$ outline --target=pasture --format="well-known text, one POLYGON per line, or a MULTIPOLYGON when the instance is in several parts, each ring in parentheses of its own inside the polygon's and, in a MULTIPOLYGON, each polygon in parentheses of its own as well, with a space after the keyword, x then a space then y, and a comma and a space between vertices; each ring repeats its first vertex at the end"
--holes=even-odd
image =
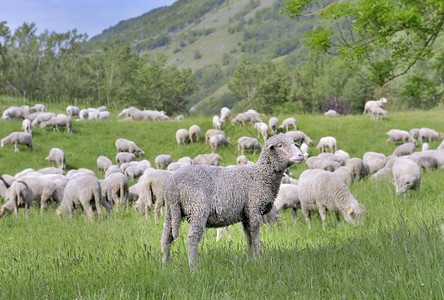
MULTIPOLYGON (((368 298, 373 299, 398 298, 442 299, 444 295, 444 189, 444 170, 423 171, 421 188, 418 194, 409 191, 405 197, 397 197, 393 186, 388 181, 376 182, 365 180, 353 184, 350 189, 357 200, 367 208, 367 215, 364 224, 357 226, 348 225, 343 219, 337 224, 334 214, 328 213, 325 232, 319 218, 313 218, 311 232, 299 211, 297 223, 293 223, 290 210, 282 212, 283 217, 276 226, 261 225, 260 260, 247 259, 245 238, 239 223, 230 227, 231 237, 225 236, 216 244, 216 229, 207 229, 199 250, 200 270, 189 271, 186 244, 187 222, 183 223, 180 236, 172 247, 170 265, 164 266, 161 260, 160 239, 163 227, 163 215, 158 225, 151 214, 148 224, 142 214, 136 214, 132 209, 89 220, 81 213, 71 218, 57 217, 54 205, 41 214, 35 206, 27 217, 20 209, 17 219, 13 214, 0 219, 0 298, 137 299, 153 298, 270 299, 368 298)), ((45 159, 52 147, 62 148, 66 155, 68 169, 87 168, 95 171, 98 178, 103 178, 103 174, 97 173, 96 158, 102 154, 114 161, 116 153, 114 141, 121 137, 134 141, 145 153, 144 159, 148 159, 154 166, 154 158, 159 154, 171 154, 174 160, 184 156, 193 157, 201 153, 210 153, 212 148, 204 142, 204 132, 212 126, 211 117, 187 117, 181 121, 153 122, 121 122, 114 110, 110 121, 95 121, 73 122, 73 134, 67 134, 64 128, 58 133, 48 129, 34 128, 33 133, 34 151, 27 151, 22 145, 16 154, 10 144, 0 149, 0 174, 14 174, 26 168, 37 169, 52 166, 45 159), (202 128, 201 142, 178 147, 174 133, 180 128, 189 128, 194 123, 202 128)), ((384 121, 372 122, 368 116, 354 115, 334 118, 318 115, 295 115, 297 126, 317 143, 322 136, 335 136, 339 147, 354 157, 360 157, 369 150, 390 155, 396 146, 385 142, 388 130, 395 128, 407 130, 424 127, 444 132, 444 108, 427 111, 391 112, 384 121)), ((245 135, 257 137, 257 131, 249 124, 244 128, 225 123, 223 129, 231 141, 231 145, 217 150, 221 157, 221 166, 236 164, 237 138, 245 135)), ((21 131, 21 121, 4 122, 0 121, 0 139, 13 131, 21 131)), ((306 167, 304 163, 291 167, 292 177, 297 178, 306 167)), ((260 154, 246 153, 249 160, 256 161, 260 154)), ((437 140, 429 145, 435 150, 441 141, 437 140)), ((316 148, 311 147, 310 155, 318 155, 316 148)), ((64 108, 49 110, 62 113, 64 108)), ((277 116, 281 122, 286 116, 277 116)))

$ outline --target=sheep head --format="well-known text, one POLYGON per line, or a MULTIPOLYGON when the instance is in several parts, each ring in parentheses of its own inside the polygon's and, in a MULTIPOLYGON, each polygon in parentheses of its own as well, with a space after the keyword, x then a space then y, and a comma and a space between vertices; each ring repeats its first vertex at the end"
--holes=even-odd
POLYGON ((283 134, 278 134, 268 139, 262 148, 262 151, 258 163, 265 163, 270 165, 276 171, 284 171, 285 169, 293 164, 300 164, 304 159, 303 154, 299 148, 300 146, 295 144, 292 138, 287 135, 283 134))

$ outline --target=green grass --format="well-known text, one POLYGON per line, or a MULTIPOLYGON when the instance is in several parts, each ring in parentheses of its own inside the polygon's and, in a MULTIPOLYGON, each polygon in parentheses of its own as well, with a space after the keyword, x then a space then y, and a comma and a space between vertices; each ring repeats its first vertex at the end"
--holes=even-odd
MULTIPOLYGON (((368 213, 362 226, 351 226, 344 222, 337 223, 333 214, 328 214, 325 232, 318 218, 314 218, 311 232, 300 214, 297 223, 293 224, 290 212, 286 210, 276 226, 261 226, 261 259, 253 260, 247 258, 245 240, 240 224, 230 226, 231 238, 224 236, 221 242, 215 243, 216 229, 208 229, 199 250, 200 269, 192 273, 188 267, 186 240, 187 222, 183 223, 180 236, 172 247, 171 262, 167 267, 161 263, 160 238, 164 220, 157 224, 132 211, 115 213, 107 218, 103 216, 90 221, 81 213, 71 219, 56 217, 54 205, 42 214, 34 206, 27 218, 21 209, 17 218, 10 216, 0 219, 0 298, 10 299, 23 298, 86 298, 115 299, 156 298, 251 299, 259 298, 318 299, 322 298, 419 299, 442 299, 444 294, 443 233, 439 228, 444 222, 444 170, 424 171, 421 188, 418 194, 409 193, 403 198, 397 197, 392 186, 387 182, 360 181, 351 186, 352 193, 366 208, 368 213)), ((0 149, 0 173, 14 174, 26 168, 42 168, 52 165, 44 160, 52 147, 59 147, 66 152, 68 168, 88 168, 96 171, 96 157, 104 154, 113 160, 116 153, 114 143, 120 136, 133 140, 145 151, 147 159, 153 163, 156 155, 169 152, 175 160, 183 156, 193 157, 200 153, 210 153, 210 147, 201 142, 193 145, 178 146, 174 138, 176 130, 198 124, 204 132, 211 127, 211 118, 199 117, 177 122, 120 122, 116 120, 97 122, 73 122, 73 134, 36 128, 33 132, 35 150, 27 152, 23 146, 17 154, 10 144, 0 149)), ((397 145, 385 144, 385 132, 393 128, 406 129, 428 127, 444 132, 443 109, 393 113, 384 122, 374 122, 360 115, 330 118, 319 115, 295 115, 299 127, 317 143, 322 136, 332 135, 337 138, 339 147, 354 156, 361 157, 367 150, 390 154, 397 145)), ((237 156, 236 141, 242 135, 258 136, 249 124, 245 129, 227 125, 224 129, 233 144, 219 151, 222 165, 234 164, 237 156)), ((0 122, 0 138, 20 128, 21 122, 0 122)), ((293 177, 297 178, 306 167, 300 165, 292 167, 293 177)), ((247 154, 249 159, 255 161, 259 155, 247 154)), ((434 141, 431 145, 435 149, 441 141, 434 141)), ((311 155, 317 155, 317 150, 312 148, 311 155)), ((278 116, 281 121, 288 116, 278 116)))

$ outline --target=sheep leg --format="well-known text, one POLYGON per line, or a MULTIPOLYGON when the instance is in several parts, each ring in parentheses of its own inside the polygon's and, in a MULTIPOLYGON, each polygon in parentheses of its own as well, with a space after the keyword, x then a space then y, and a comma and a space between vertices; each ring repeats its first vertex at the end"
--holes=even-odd
POLYGON ((102 198, 101 201, 101 203, 105 208, 109 216, 111 213, 111 208, 112 210, 111 206, 106 199, 107 198, 102 198))
POLYGON ((301 209, 306 221, 308 224, 309 229, 311 230, 311 213, 306 207, 302 206, 301 209))
POLYGON ((242 221, 243 230, 246 238, 247 246, 247 253, 249 258, 251 255, 251 247, 252 241, 250 229, 250 224, 247 222, 249 221, 242 221))
POLYGON ((319 212, 321 219, 323 227, 324 232, 325 231, 326 215, 326 208, 324 207, 319 207, 319 212))
POLYGON ((170 253, 170 249, 174 241, 174 239, 172 233, 172 224, 171 213, 168 207, 168 204, 166 204, 166 212, 165 217, 164 228, 162 232, 161 241, 161 250, 163 254, 163 263, 167 263, 169 261, 170 253))
POLYGON ((164 204, 164 198, 162 197, 158 197, 160 198, 156 199, 155 206, 154 215, 155 213, 155 222, 157 225, 159 217, 161 209, 164 204))
POLYGON ((87 200, 80 200, 80 202, 81 202, 86 213, 88 218, 91 219, 92 219, 93 215, 93 210, 90 203, 89 204, 89 199, 85 199, 87 200))
POLYGON ((188 253, 189 264, 190 268, 195 268, 199 267, 198 260, 198 247, 201 240, 204 234, 207 217, 203 219, 199 218, 195 222, 190 223, 187 237, 188 253))
POLYGON ((339 212, 335 212, 336 218, 339 223, 340 221, 340 213, 339 212))
POLYGON ((292 210, 293 222, 296 223, 297 219, 297 208, 292 208, 292 210))
POLYGON ((14 143, 15 147, 15 152, 19 152, 18 146, 17 142, 14 143))

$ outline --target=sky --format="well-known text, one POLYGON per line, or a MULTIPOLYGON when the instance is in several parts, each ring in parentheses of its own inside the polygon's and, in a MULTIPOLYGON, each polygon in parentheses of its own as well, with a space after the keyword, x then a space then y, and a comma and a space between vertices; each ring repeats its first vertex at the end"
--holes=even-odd
POLYGON ((139 16, 156 8, 173 4, 177 0, 0 0, 0 22, 6 21, 9 28, 12 33, 25 22, 36 24, 38 34, 46 30, 50 32, 65 33, 70 30, 77 29, 77 32, 82 34, 87 33, 89 38, 101 33, 105 29, 117 24, 120 21, 125 20, 139 16))

